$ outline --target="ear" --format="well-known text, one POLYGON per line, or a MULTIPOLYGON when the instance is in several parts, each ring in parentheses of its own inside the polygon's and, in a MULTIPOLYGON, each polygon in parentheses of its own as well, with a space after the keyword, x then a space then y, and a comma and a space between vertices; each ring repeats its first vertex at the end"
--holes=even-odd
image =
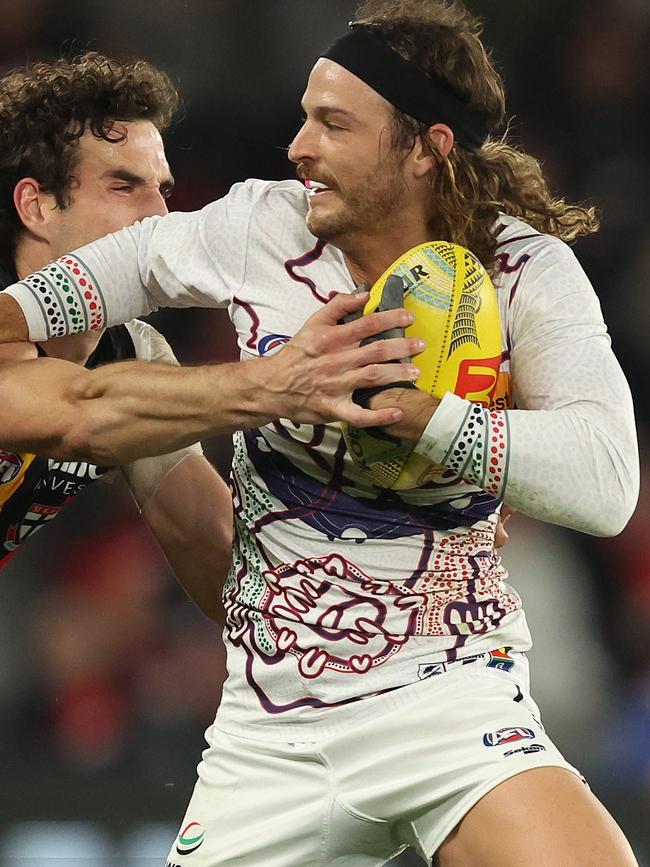
MULTIPOLYGON (((428 128, 426 135, 429 142, 442 157, 446 157, 451 151, 454 145, 454 135, 450 127, 444 124, 435 124, 428 128)), ((414 155, 415 159, 415 169, 417 177, 423 177, 432 171, 438 161, 435 154, 427 147, 424 141, 420 138, 416 144, 414 155)))
POLYGON ((25 229, 41 240, 49 241, 49 233, 50 219, 53 213, 57 208, 55 200, 51 194, 43 192, 38 181, 33 178, 23 178, 16 184, 13 194, 13 202, 19 217, 25 229))

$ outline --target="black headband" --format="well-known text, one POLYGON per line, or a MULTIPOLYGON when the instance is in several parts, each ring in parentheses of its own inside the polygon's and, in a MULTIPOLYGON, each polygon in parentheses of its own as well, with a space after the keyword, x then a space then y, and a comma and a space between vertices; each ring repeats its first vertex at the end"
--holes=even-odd
POLYGON ((482 146, 490 133, 484 119, 476 110, 470 108, 441 80, 428 75, 411 62, 406 60, 388 45, 381 36, 366 26, 351 24, 351 30, 331 45, 321 56, 337 63, 363 81, 400 111, 426 124, 444 123, 450 126, 458 143, 467 149, 473 150, 482 146))

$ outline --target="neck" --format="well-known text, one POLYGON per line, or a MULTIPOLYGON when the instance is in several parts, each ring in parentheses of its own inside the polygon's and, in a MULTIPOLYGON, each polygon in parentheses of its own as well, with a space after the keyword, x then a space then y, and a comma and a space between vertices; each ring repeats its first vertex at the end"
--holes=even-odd
POLYGON ((382 274, 398 259, 410 249, 433 239, 431 231, 423 224, 406 231, 401 227, 398 231, 391 233, 378 233, 374 235, 347 239, 341 244, 336 244, 342 252, 351 275, 357 285, 365 283, 373 285, 382 274))
POLYGON ((19 279, 23 279, 30 274, 41 269, 53 258, 50 254, 50 246, 46 241, 25 234, 17 243, 14 260, 15 269, 19 279))
MULTIPOLYGON (((39 344, 47 355, 69 361, 77 364, 84 365, 97 346, 103 332, 99 331, 94 331, 50 339, 39 344)), ((35 271, 39 270, 51 261, 54 257, 49 245, 40 239, 25 236, 19 240, 16 250, 14 264, 19 281, 35 271)))

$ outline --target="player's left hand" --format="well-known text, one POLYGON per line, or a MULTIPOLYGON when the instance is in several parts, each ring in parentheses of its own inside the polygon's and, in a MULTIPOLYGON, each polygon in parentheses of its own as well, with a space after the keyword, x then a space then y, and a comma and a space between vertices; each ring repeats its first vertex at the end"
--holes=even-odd
POLYGON ((495 548, 501 548, 509 541, 509 535, 505 528, 507 522, 511 516, 516 510, 505 504, 503 504, 495 533, 495 539, 494 544, 495 548))
POLYGON ((440 401, 417 389, 407 388, 397 388, 384 390, 370 398, 369 407, 373 410, 381 409, 385 407, 397 407, 402 410, 403 415, 400 421, 384 426, 384 430, 394 436, 406 440, 417 442, 420 438, 440 401))

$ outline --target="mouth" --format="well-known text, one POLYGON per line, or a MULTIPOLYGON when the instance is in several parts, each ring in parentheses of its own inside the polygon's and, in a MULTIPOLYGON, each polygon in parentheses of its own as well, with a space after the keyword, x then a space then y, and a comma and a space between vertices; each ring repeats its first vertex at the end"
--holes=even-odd
POLYGON ((305 178, 304 183, 310 197, 316 196, 325 192, 331 191, 331 188, 322 182, 316 181, 310 178, 305 178))

